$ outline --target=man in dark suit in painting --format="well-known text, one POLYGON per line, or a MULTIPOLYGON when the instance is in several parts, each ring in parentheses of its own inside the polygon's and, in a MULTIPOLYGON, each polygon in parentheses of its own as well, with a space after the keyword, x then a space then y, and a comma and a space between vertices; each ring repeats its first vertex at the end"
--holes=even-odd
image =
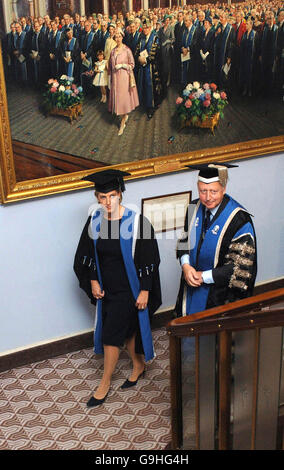
POLYGON ((178 20, 174 28, 174 34, 175 38, 174 47, 173 70, 173 82, 178 83, 180 83, 181 79, 181 58, 180 53, 181 55, 181 49, 182 37, 185 30, 184 19, 184 15, 183 11, 179 11, 178 14, 177 18, 178 20))

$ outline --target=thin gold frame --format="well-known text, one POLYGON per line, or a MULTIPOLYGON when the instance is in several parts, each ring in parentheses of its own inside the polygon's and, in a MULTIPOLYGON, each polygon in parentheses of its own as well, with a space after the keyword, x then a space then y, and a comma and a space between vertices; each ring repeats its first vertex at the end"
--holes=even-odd
MULTIPOLYGON (((55 176, 17 182, 16 178, 8 109, 5 80, 3 67, 1 43, 0 44, 0 158, 0 195, 2 204, 24 200, 32 198, 51 195, 91 187, 92 183, 80 181, 82 177, 97 170, 87 170, 55 176)), ((112 166, 107 168, 118 168, 131 173, 130 179, 135 179, 179 171, 185 169, 185 165, 214 162, 224 162, 243 159, 280 152, 284 150, 284 135, 212 148, 142 160, 112 166)))
MULTIPOLYGON (((145 215, 145 207, 148 202, 152 205, 160 204, 163 205, 163 201, 170 199, 174 200, 176 198, 180 196, 188 196, 188 200, 184 206, 184 213, 182 219, 182 225, 176 225, 176 219, 173 225, 166 224, 166 227, 157 229, 155 226, 155 221, 153 220, 147 215, 146 216, 151 223, 156 233, 169 231, 176 230, 184 226, 184 222, 185 212, 191 200, 192 196, 192 191, 184 191, 182 192, 165 194, 158 196, 147 198, 141 199, 141 211, 142 215, 145 215)), ((159 212, 160 214, 161 209, 160 207, 159 212)))

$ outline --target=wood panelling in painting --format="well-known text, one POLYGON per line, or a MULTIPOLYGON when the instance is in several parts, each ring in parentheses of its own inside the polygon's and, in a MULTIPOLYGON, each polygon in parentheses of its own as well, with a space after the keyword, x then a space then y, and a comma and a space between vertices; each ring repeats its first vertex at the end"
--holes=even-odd
POLYGON ((51 16, 58 16, 62 17, 65 14, 71 14, 72 12, 72 0, 66 0, 62 1, 58 0, 53 0, 52 3, 52 9, 50 17, 51 16))
POLYGON ((103 0, 85 0, 85 12, 87 16, 90 15, 92 15, 94 13, 102 13, 103 11, 103 0))

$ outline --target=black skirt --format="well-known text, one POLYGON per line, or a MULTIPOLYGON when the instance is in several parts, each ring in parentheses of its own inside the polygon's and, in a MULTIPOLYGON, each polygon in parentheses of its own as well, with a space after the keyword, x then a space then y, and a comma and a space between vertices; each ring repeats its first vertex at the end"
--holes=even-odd
POLYGON ((138 320, 138 310, 135 305, 136 299, 134 299, 128 279, 120 247, 119 232, 119 225, 120 221, 105 221, 103 218, 103 222, 106 226, 101 228, 101 235, 97 242, 97 251, 99 259, 100 268, 105 295, 102 302, 102 320, 103 324, 102 331, 102 340, 104 345, 110 345, 120 347, 125 343, 125 340, 130 339, 138 329, 139 325, 138 320))

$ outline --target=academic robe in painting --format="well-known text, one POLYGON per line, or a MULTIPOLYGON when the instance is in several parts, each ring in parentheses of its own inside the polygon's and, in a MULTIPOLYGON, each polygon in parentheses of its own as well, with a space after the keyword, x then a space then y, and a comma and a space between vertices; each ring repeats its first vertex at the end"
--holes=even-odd
POLYGON ((194 25, 189 28, 185 28, 182 38, 180 54, 182 54, 182 48, 188 49, 189 55, 189 59, 181 61, 181 84, 183 88, 187 86, 187 84, 194 80, 195 80, 194 73, 194 55, 197 36, 195 35, 196 29, 194 25))
POLYGON ((15 67, 15 78, 17 82, 26 82, 28 78, 27 71, 27 64, 26 60, 28 55, 28 38, 26 33, 23 30, 20 34, 16 33, 16 36, 14 42, 14 51, 16 52, 15 67))
POLYGON ((278 28, 276 24, 274 24, 271 29, 267 24, 264 28, 261 40, 260 51, 262 72, 262 76, 263 92, 267 95, 269 89, 271 93, 274 77, 276 66, 275 62, 277 53, 277 44, 278 28))
POLYGON ((61 73, 70 77, 74 78, 76 82, 78 81, 79 71, 79 63, 80 53, 78 40, 74 36, 70 41, 67 39, 61 41, 60 46, 61 69, 61 73), (64 58, 67 54, 65 53, 70 53, 71 60, 68 62, 65 61, 64 58))
POLYGON ((253 90, 253 85, 256 80, 256 74, 259 46, 258 33, 253 30, 249 32, 247 31, 243 34, 240 46, 240 57, 239 78, 239 82, 241 90, 246 91, 251 94, 253 90))
POLYGON ((213 75, 213 68, 214 46, 214 32, 211 28, 207 31, 202 31, 198 39, 197 47, 198 61, 198 80, 202 82, 208 82, 212 81, 213 75))
MULTIPOLYGON (((145 361, 151 360, 154 356, 154 352, 150 324, 152 316, 161 304, 161 291, 159 273, 159 266, 160 260, 157 242, 155 238, 153 228, 146 218, 125 207, 120 226, 120 244, 123 260, 133 297, 134 303, 137 298, 140 290, 148 290, 150 294, 147 309, 137 311, 139 324, 139 329, 136 336, 136 352, 145 355, 145 361)), ((92 304, 96 305, 96 316, 94 338, 94 350, 97 355, 103 353, 102 334, 102 312, 104 299, 96 301, 92 295, 91 286, 91 279, 99 280, 103 291, 102 275, 96 246, 100 233, 102 217, 102 209, 97 209, 89 216, 82 233, 74 259, 74 271, 79 281, 79 285, 87 294, 92 304)))
POLYGON ((59 70, 60 60, 60 47, 61 35, 62 35, 61 31, 56 31, 55 34, 52 30, 48 36, 47 46, 49 57, 49 74, 48 74, 50 78, 57 78, 59 74, 60 68, 59 70))
POLYGON ((161 102, 161 83, 159 71, 160 53, 160 47, 159 40, 155 32, 152 31, 147 39, 143 33, 142 33, 138 41, 135 54, 135 58, 137 74, 137 85, 140 104, 150 111, 161 102), (141 65, 138 60, 139 54, 144 51, 147 51, 146 65, 141 65))
POLYGON ((199 287, 192 287, 187 284, 182 275, 176 306, 176 312, 178 316, 188 315, 247 297, 252 295, 257 271, 256 238, 254 229, 250 214, 236 201, 226 194, 223 199, 206 233, 204 235, 204 207, 199 200, 193 201, 188 208, 185 221, 184 232, 177 246, 177 256, 180 260, 182 255, 189 254, 190 265, 198 271, 212 271, 213 283, 204 283, 199 287))
POLYGON ((214 48, 214 66, 215 80, 216 84, 220 87, 224 86, 230 81, 230 76, 235 76, 233 71, 235 64, 234 65, 235 42, 235 38, 236 34, 234 28, 228 22, 224 29, 215 37, 214 48), (226 75, 223 70, 223 67, 226 63, 228 58, 231 58, 230 72, 226 75))
POLYGON ((47 65, 46 67, 48 54, 47 43, 47 39, 45 34, 41 29, 38 33, 34 32, 31 39, 30 60, 29 64, 30 68, 30 73, 31 79, 35 85, 40 85, 44 84, 49 77, 47 75, 47 65))

